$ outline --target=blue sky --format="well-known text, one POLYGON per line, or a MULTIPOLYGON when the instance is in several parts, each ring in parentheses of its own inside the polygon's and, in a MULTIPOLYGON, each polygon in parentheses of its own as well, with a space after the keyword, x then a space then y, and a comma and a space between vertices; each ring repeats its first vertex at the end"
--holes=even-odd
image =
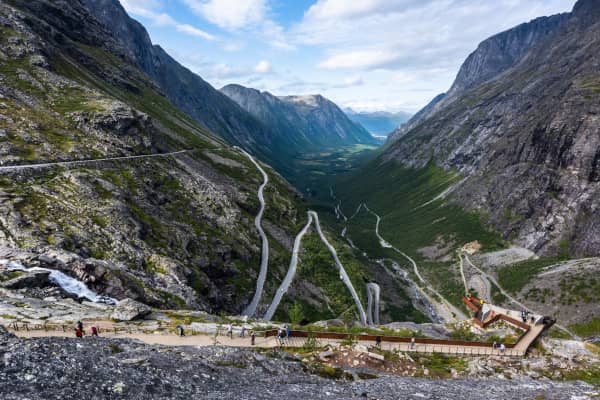
POLYGON ((436 95, 449 88, 462 62, 485 38, 533 18, 571 10, 576 0, 120 0, 128 13, 146 27, 154 43, 160 45, 175 58, 217 88, 229 83, 237 83, 280 95, 321 93, 342 106, 360 110, 417 111, 436 95))

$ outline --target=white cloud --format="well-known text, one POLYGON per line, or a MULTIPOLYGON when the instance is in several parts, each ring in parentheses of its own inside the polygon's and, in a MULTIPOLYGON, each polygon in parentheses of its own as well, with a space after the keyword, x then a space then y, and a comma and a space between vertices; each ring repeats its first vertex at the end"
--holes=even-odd
POLYGON ((254 71, 259 74, 267 74, 267 73, 271 72, 271 65, 268 61, 264 60, 262 60, 255 66, 254 71))
POLYGON ((168 14, 159 11, 161 6, 159 2, 155 0, 120 0, 122 5, 129 14, 146 18, 152 21, 152 23, 158 26, 168 26, 173 27, 178 31, 185 34, 205 39, 206 40, 215 40, 216 37, 202 30, 187 24, 180 23, 168 14))
POLYGON ((339 54, 331 56, 318 65, 320 68, 329 69, 365 69, 382 67, 390 63, 395 61, 399 58, 398 54, 393 53, 380 50, 369 50, 365 51, 356 51, 343 54, 339 54))
POLYGON ((355 75, 357 76, 352 76, 347 78, 344 80, 344 84, 348 86, 357 86, 362 85, 365 83, 360 75, 355 75))
POLYGON ((238 29, 259 23, 264 20, 266 14, 267 8, 266 0, 184 0, 185 4, 193 10, 197 14, 204 18, 208 21, 224 29, 238 29))
POLYGON ((241 50, 244 46, 244 44, 240 42, 226 42, 222 47, 224 51, 229 52, 236 52, 241 50))
POLYGON ((437 67, 451 80, 466 57, 483 40, 492 35, 539 16, 552 14, 569 10, 576 0, 529 0, 525 2, 514 0, 413 0, 367 0, 359 1, 331 0, 319 0, 305 12, 302 21, 291 29, 292 42, 296 44, 319 46, 325 50, 325 58, 316 64, 324 69, 359 69, 372 70, 382 68, 397 70, 418 66, 426 68, 437 67))
POLYGON ((212 35, 206 32, 187 24, 177 24, 179 25, 175 25, 175 27, 178 31, 194 36, 202 38, 208 40, 213 40, 216 38, 212 35))

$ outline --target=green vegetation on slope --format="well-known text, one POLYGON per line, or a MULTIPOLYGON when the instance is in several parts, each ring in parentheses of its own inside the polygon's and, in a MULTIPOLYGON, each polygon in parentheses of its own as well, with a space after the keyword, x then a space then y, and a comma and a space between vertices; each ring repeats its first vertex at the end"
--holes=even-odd
POLYGON ((595 318, 587 322, 576 324, 569 326, 570 329, 578 335, 585 337, 600 335, 600 318, 595 318))
POLYGON ((527 285, 536 274, 546 267, 557 263, 564 260, 560 258, 539 258, 541 259, 528 260, 508 266, 502 268, 498 270, 498 280, 500 285, 506 290, 514 294, 518 293, 522 289, 527 285))
MULTIPOLYGON (((481 216, 468 212, 443 200, 431 201, 452 184, 460 180, 459 176, 451 174, 432 164, 421 170, 403 168, 390 162, 381 164, 376 160, 363 168, 359 174, 355 174, 339 182, 336 189, 343 201, 343 209, 350 214, 362 201, 382 217, 380 232, 385 239, 413 256, 418 256, 417 249, 434 243, 439 236, 446 242, 453 242, 459 245, 478 239, 485 251, 496 250, 504 245, 498 234, 494 233, 485 223, 481 216)), ((364 235, 373 236, 374 224, 371 219, 369 226, 357 225, 352 220, 353 239, 361 240, 364 235)), ((371 236, 364 241, 371 247, 377 243, 371 236)), ((365 250, 380 253, 381 249, 376 246, 365 250)))

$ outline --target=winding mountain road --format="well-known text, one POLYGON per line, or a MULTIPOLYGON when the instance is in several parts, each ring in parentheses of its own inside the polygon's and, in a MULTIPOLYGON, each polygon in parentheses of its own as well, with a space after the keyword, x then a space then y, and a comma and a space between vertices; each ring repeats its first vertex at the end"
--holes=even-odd
POLYGON ((299 250, 303 236, 305 235, 308 229, 314 221, 317 232, 321 240, 326 246, 331 254, 340 273, 340 277, 348 289, 355 303, 358 312, 361 324, 366 326, 366 314, 359 297, 343 265, 340 260, 334 247, 329 242, 322 231, 319 220, 318 215, 315 211, 309 211, 307 223, 296 237, 294 244, 291 261, 286 275, 280 286, 277 290, 275 296, 263 318, 268 321, 272 318, 280 303, 283 296, 287 291, 295 275, 297 267, 299 250))
POLYGON ((296 237, 294 242, 291 260, 285 277, 280 286, 277 290, 274 297, 265 314, 262 319, 268 320, 272 319, 281 301, 283 296, 287 291, 296 274, 297 267, 300 248, 303 236, 306 234, 313 221, 312 213, 308 213, 308 221, 296 237))
POLYGON ((255 218, 255 226, 259 233, 262 243, 261 262, 259 274, 256 284, 256 290, 252 300, 243 312, 243 315, 250 317, 254 316, 257 307, 261 299, 268 270, 269 248, 268 238, 262 227, 262 218, 265 210, 264 189, 269 181, 268 175, 255 159, 246 151, 238 147, 234 147, 245 155, 255 166, 263 176, 263 181, 258 190, 258 197, 260 204, 260 209, 255 218))
POLYGON ((460 251, 458 255, 459 257, 459 264, 461 276, 465 290, 465 294, 468 294, 469 292, 469 288, 466 279, 464 271, 464 265, 462 257, 460 253, 460 251))
POLYGON ((376 217, 376 222, 375 233, 380 242, 381 247, 389 248, 400 254, 411 263, 415 274, 424 287, 436 295, 441 301, 441 303, 435 300, 428 295, 424 289, 418 285, 415 286, 420 290, 422 296, 426 298, 431 304, 436 304, 441 305, 447 312, 440 312, 444 311, 438 307, 438 314, 447 321, 465 320, 467 317, 463 312, 453 305, 423 278, 414 259, 409 256, 405 253, 391 244, 382 237, 379 232, 381 217, 367 207, 366 203, 362 206, 370 213, 376 217))
POLYGON ((369 326, 379 325, 380 322, 379 319, 380 287, 377 283, 371 282, 366 284, 368 298, 367 313, 367 321, 369 326))
POLYGON ((82 165, 99 162, 140 159, 149 158, 166 157, 184 153, 192 151, 193 150, 180 150, 171 152, 142 155, 126 156, 112 157, 93 159, 49 162, 45 163, 29 164, 20 165, 0 166, 0 172, 5 171, 16 171, 30 169, 36 169, 47 168, 57 166, 67 166, 82 165))

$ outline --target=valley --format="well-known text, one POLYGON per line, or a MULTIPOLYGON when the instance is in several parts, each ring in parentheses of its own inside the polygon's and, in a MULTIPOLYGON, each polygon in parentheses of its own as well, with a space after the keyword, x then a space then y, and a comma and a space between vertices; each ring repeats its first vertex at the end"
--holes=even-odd
MULTIPOLYGON (((595 0, 577 0, 572 11, 531 20, 484 39, 462 63, 450 88, 416 113, 353 111, 349 103, 370 108, 387 100, 390 110, 418 101, 393 101, 384 93, 374 100, 370 85, 396 63, 385 58, 372 75, 346 76, 342 83, 322 83, 326 96, 306 92, 318 83, 296 79, 287 86, 280 81, 292 72, 263 58, 253 66, 212 65, 211 52, 179 61, 150 39, 149 31, 131 16, 132 4, 115 0, 0 0, 0 381, 1 398, 73 397, 73 387, 89 398, 289 397, 396 398, 404 389, 426 398, 483 398, 590 399, 598 397, 600 380, 600 219, 600 149, 596 67, 600 46, 600 7, 595 0), (84 335, 80 326, 100 328, 100 337, 84 335), (87 372, 91 356, 98 365, 98 376, 87 372), (354 93, 357 98, 336 105, 343 93, 354 93), (213 72, 208 81, 199 76, 204 67, 213 72)), ((142 11, 153 23, 149 30, 169 30, 211 43, 214 52, 245 54, 250 43, 227 43, 224 35, 257 33, 222 21, 205 32, 186 23, 200 14, 209 25, 206 1, 184 16, 142 11)), ((333 77, 336 63, 360 69, 358 58, 333 53, 315 68, 333 77)), ((408 78, 400 73, 377 85, 381 93, 390 86, 408 78)), ((291 60, 306 43, 296 42, 284 51, 291 60)), ((277 38, 285 31, 263 20, 271 29, 260 34, 277 38)), ((308 20, 321 10, 319 1, 304 13, 308 20)))

